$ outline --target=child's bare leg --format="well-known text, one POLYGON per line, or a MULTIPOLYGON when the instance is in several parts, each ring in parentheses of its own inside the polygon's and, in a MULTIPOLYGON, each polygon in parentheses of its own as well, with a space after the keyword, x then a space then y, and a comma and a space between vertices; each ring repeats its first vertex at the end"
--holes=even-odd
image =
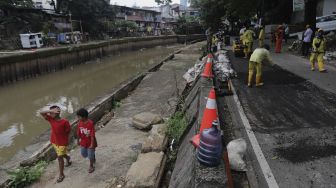
POLYGON ((59 166, 59 177, 64 177, 64 161, 63 156, 59 156, 58 158, 59 166))
POLYGON ((70 162, 71 158, 71 157, 65 154, 63 157, 66 159, 66 165, 65 166, 67 167, 71 165, 71 160, 70 162))

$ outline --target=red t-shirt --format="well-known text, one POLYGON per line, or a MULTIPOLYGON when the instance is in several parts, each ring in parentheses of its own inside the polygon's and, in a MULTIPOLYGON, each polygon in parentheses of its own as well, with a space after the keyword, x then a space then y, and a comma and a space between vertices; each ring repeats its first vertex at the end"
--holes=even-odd
POLYGON ((62 146, 67 146, 69 143, 69 136, 71 129, 71 127, 69 121, 65 119, 56 120, 53 118, 49 116, 47 116, 47 122, 48 120, 51 126, 51 131, 50 142, 57 145, 62 146))
POLYGON ((80 146, 87 148, 89 148, 91 144, 91 138, 95 136, 95 130, 93 121, 89 120, 87 122, 79 121, 77 129, 77 135, 79 139, 80 137, 80 146))

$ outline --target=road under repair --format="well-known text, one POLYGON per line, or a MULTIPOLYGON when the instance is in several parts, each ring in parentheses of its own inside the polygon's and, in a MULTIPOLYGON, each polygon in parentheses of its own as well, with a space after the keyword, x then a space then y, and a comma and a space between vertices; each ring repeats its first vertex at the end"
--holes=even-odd
MULTIPOLYGON (((336 179, 335 175, 336 161, 335 127, 336 117, 336 94, 326 91, 314 85, 309 81, 277 66, 275 68, 269 67, 264 67, 263 77, 265 86, 261 88, 247 88, 247 84, 248 61, 245 59, 237 58, 230 54, 230 58, 233 66, 238 74, 238 79, 232 80, 241 105, 255 136, 265 158, 265 164, 270 167, 271 173, 265 176, 259 166, 266 166, 257 161, 257 157, 248 156, 249 162, 255 171, 254 178, 250 184, 259 187, 271 186, 266 181, 273 173, 276 183, 280 187, 336 187, 336 179)), ((233 128, 248 140, 246 134, 246 128, 236 107, 237 105, 234 101, 234 96, 228 96, 225 100, 231 112, 231 115, 237 119, 233 128)), ((249 150, 250 154, 256 152, 251 150, 251 144, 249 150)), ((327 74, 315 73, 322 77, 327 74)), ((276 63, 281 65, 281 61, 276 63)))

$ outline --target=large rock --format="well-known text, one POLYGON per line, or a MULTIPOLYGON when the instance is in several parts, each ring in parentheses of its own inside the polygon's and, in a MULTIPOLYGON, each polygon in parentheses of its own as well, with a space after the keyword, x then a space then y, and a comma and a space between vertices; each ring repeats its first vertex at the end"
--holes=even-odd
POLYGON ((144 112, 139 114, 138 114, 134 116, 132 120, 135 127, 142 130, 147 130, 151 129, 152 125, 161 123, 162 122, 162 118, 159 115, 151 113, 152 112, 144 112))
POLYGON ((166 162, 166 158, 163 152, 158 153, 156 152, 149 152, 151 153, 140 154, 138 157, 137 161, 133 163, 128 171, 126 176, 126 180, 127 182, 126 187, 133 188, 137 187, 148 188, 155 188, 159 187, 159 183, 160 183, 164 168, 166 162))
POLYGON ((158 125, 153 125, 149 135, 142 145, 142 151, 143 153, 152 152, 157 152, 164 151, 168 143, 168 137, 166 134, 166 124, 156 124, 158 125))

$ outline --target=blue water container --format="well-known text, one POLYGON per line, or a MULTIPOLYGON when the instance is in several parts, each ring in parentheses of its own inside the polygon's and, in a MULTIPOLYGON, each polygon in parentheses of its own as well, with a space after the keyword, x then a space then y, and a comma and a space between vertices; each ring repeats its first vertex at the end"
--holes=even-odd
POLYGON ((212 167, 217 166, 219 165, 221 160, 222 154, 222 144, 221 133, 219 129, 218 131, 218 121, 216 120, 212 122, 212 127, 208 129, 204 129, 202 133, 201 132, 200 142, 200 146, 197 153, 197 158, 200 163, 206 166, 212 167))

